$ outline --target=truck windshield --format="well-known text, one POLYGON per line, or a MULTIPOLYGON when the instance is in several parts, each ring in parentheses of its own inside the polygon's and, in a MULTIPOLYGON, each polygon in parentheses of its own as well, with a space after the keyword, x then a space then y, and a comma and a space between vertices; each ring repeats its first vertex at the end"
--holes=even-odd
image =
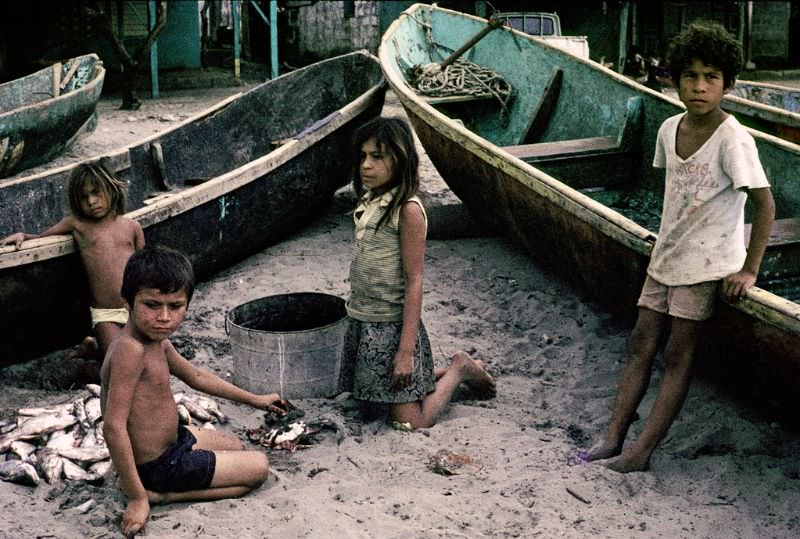
POLYGON ((504 17, 507 21, 509 26, 514 29, 533 35, 555 35, 553 20, 550 18, 537 15, 512 15, 504 17))

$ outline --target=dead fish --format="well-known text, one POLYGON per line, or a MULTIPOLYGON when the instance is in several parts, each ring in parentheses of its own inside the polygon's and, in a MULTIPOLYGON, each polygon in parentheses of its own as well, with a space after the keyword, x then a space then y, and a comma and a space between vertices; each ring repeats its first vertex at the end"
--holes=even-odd
POLYGON ((67 431, 63 430, 61 431, 57 431, 51 434, 49 439, 45 445, 45 447, 53 449, 72 448, 78 445, 74 431, 67 431))
POLYGON ((60 480, 64 467, 64 462, 63 458, 59 456, 55 449, 48 448, 41 448, 37 454, 39 462, 39 468, 48 484, 52 484, 60 480))
POLYGON ((95 437, 98 445, 105 445, 105 439, 103 429, 104 422, 101 419, 96 425, 94 433, 95 433, 95 437))
POLYGON ((72 413, 77 418, 78 422, 84 430, 90 429, 92 425, 89 420, 86 412, 85 405, 83 398, 78 398, 73 403, 73 408, 72 413))
POLYGON ((38 446, 22 441, 15 441, 10 446, 9 452, 6 457, 7 459, 12 458, 23 461, 28 461, 31 454, 35 452, 38 446))
POLYGON ((101 386, 97 384, 87 384, 83 387, 94 397, 98 397, 99 399, 101 392, 101 386))
POLYGON ((297 440, 304 434, 306 433, 306 424, 303 422, 296 422, 288 425, 289 430, 285 432, 281 432, 280 429, 274 429, 268 433, 268 439, 271 445, 278 445, 287 442, 292 442, 297 440))
POLYGON ((205 422, 212 421, 213 417, 199 405, 195 402, 185 396, 181 400, 180 404, 181 404, 187 409, 191 416, 200 421, 205 422))
POLYGON ((112 466, 111 460, 103 460, 93 463, 88 469, 88 471, 91 476, 98 478, 103 477, 111 470, 112 466))
POLYGON ((102 413, 99 398, 94 397, 89 399, 85 403, 85 408, 88 419, 90 423, 94 424, 102 417, 102 413))
POLYGON ((202 396, 197 396, 196 399, 197 404, 203 408, 210 414, 216 418, 220 423, 224 424, 228 422, 228 417, 223 413, 222 413, 218 403, 212 399, 202 396))
POLYGON ((93 427, 87 430, 83 438, 77 446, 83 448, 99 445, 97 439, 96 432, 96 428, 93 427))
POLYGON ((208 430, 216 430, 216 428, 212 422, 207 422, 203 424, 202 425, 200 428, 208 430))
POLYGON ((33 417, 43 415, 57 415, 71 412, 73 404, 71 403, 66 403, 66 404, 44 407, 33 407, 21 408, 17 410, 17 416, 33 417))
POLYGON ((12 431, 17 428, 16 422, 0 421, 0 435, 6 434, 12 431))
POLYGON ((180 423, 187 425, 192 425, 192 418, 189 412, 183 404, 178 404, 176 405, 180 423))
POLYGON ((184 392, 175 392, 173 395, 173 399, 176 404, 180 404, 184 396, 184 392))
POLYGON ((89 473, 81 467, 67 458, 62 458, 63 464, 63 474, 66 479, 73 480, 84 480, 89 477, 89 473))
POLYGON ((41 435, 64 429, 76 423, 77 420, 73 414, 58 414, 54 415, 43 415, 32 417, 19 424, 17 428, 9 433, 0 437, 0 453, 6 452, 14 441, 34 438, 41 435))
POLYGON ((430 458, 429 465, 433 471, 442 475, 455 475, 467 472, 478 472, 482 467, 481 463, 476 459, 466 454, 454 452, 443 449, 440 450, 430 458))
POLYGON ((96 446, 90 447, 82 447, 58 449, 56 450, 61 457, 69 459, 73 461, 82 462, 95 462, 109 458, 110 454, 108 448, 105 446, 96 446))
POLYGON ((0 463, 0 479, 29 486, 37 486, 40 480, 38 475, 34 466, 26 462, 18 460, 8 460, 0 463))

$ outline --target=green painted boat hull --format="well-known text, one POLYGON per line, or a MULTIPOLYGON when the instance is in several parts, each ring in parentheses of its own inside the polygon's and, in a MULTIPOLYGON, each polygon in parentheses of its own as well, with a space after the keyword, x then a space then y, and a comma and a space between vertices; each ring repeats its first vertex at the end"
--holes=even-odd
MULTIPOLYGON (((409 86, 408 68, 441 61, 486 26, 485 19, 419 4, 403 13, 384 34, 379 54, 385 77, 403 105, 424 148, 444 180, 478 218, 482 218, 517 239, 535 259, 550 266, 613 311, 632 316, 657 232, 663 195, 663 173, 651 167, 658 128, 665 119, 684 110, 681 103, 623 77, 591 61, 580 59, 524 34, 505 29, 493 30, 466 53, 466 59, 499 73, 516 91, 506 119, 498 102, 487 99, 433 105, 409 86), (542 105, 560 70, 560 90, 550 98, 552 109, 542 105), (529 125, 544 125, 533 141, 527 140, 529 125)), ((742 386, 777 411, 789 411, 790 420, 800 424, 800 310, 795 289, 800 281, 800 256, 792 256, 797 242, 779 246, 778 237, 766 255, 759 281, 744 300, 731 305, 720 298, 715 316, 708 325, 700 362, 738 375, 742 386)), ((791 233, 800 214, 800 146, 752 130, 776 199, 776 215, 791 233)))

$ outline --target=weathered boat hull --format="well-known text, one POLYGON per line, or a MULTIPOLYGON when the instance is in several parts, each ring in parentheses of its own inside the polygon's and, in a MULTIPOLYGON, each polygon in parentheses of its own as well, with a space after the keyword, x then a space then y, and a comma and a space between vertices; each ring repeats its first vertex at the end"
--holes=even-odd
MULTIPOLYGON (((128 215, 142 223, 147 243, 167 245, 184 251, 191 260, 200 280, 277 242, 319 216, 331 201, 334 191, 348 181, 341 150, 349 146, 353 130, 381 112, 385 88, 377 60, 367 53, 358 52, 327 60, 296 71, 228 99, 167 132, 103 156, 120 178, 130 181, 128 215)), ((71 237, 56 237, 27 241, 19 252, 10 247, 0 248, 0 331, 5 341, 0 349, 0 364, 17 363, 72 344, 89 333, 87 282, 71 237)), ((20 229, 43 228, 68 212, 65 190, 67 177, 75 164, 39 175, 0 182, 0 236, 20 229)))
POLYGON ((88 54, 47 68, 27 76, 0 85, 0 179, 36 165, 47 162, 58 155, 71 144, 80 132, 90 130, 98 101, 102 91, 105 73, 102 63, 95 54, 88 54))
POLYGON ((774 84, 748 81, 737 81, 733 90, 723 98, 722 109, 735 115, 740 122, 748 126, 774 135, 794 143, 800 144, 800 89, 791 88, 774 84))
MULTIPOLYGON (((496 71, 515 88, 516 96, 504 124, 497 107, 489 100, 431 105, 437 100, 421 98, 408 84, 408 67, 442 60, 427 56, 436 47, 425 41, 429 35, 445 54, 456 49, 483 28, 485 20, 443 9, 415 4, 390 26, 383 38, 379 54, 385 76, 402 103, 425 150, 448 185, 475 214, 516 238, 536 260, 544 262, 612 310, 632 317, 658 227, 664 180, 651 166, 657 129, 665 118, 683 111, 680 103, 626 79, 592 62, 582 60, 557 50, 536 39, 504 29, 492 32, 469 51, 469 60, 496 71), (526 142, 528 125, 541 125, 537 104, 547 101, 555 104, 537 140, 526 142), (639 220, 628 203, 657 199, 639 220), (560 97, 544 99, 557 78, 560 82, 560 97), (597 156, 611 159, 614 165, 598 164, 597 156), (431 33, 421 30, 420 24, 431 24, 431 33), (615 200, 613 208, 603 197, 615 200)), ((740 387, 760 388, 759 398, 774 399, 793 421, 798 421, 800 370, 800 306, 791 300, 754 286, 745 300, 732 304, 719 300, 716 315, 707 327, 700 363, 737 374, 740 387)), ((800 146, 753 131, 776 197, 778 217, 791 223, 800 213, 800 146)), ((760 277, 760 286, 800 278, 797 257, 787 256, 783 246, 770 246, 760 277)))

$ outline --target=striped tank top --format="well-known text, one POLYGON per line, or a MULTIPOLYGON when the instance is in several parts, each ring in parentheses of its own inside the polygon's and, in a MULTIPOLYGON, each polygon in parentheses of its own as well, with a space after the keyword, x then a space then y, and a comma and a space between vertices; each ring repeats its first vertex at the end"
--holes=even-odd
MULTIPOLYGON (((346 305, 348 315, 354 319, 370 322, 402 321, 405 290, 405 279, 403 270, 400 243, 399 218, 399 207, 378 231, 376 226, 387 209, 398 189, 395 188, 372 200, 369 193, 364 195, 354 213, 355 232, 354 252, 350 270, 351 295, 346 305)), ((422 210, 427 229, 427 216, 419 196, 414 196, 408 200, 418 204, 422 210)))

